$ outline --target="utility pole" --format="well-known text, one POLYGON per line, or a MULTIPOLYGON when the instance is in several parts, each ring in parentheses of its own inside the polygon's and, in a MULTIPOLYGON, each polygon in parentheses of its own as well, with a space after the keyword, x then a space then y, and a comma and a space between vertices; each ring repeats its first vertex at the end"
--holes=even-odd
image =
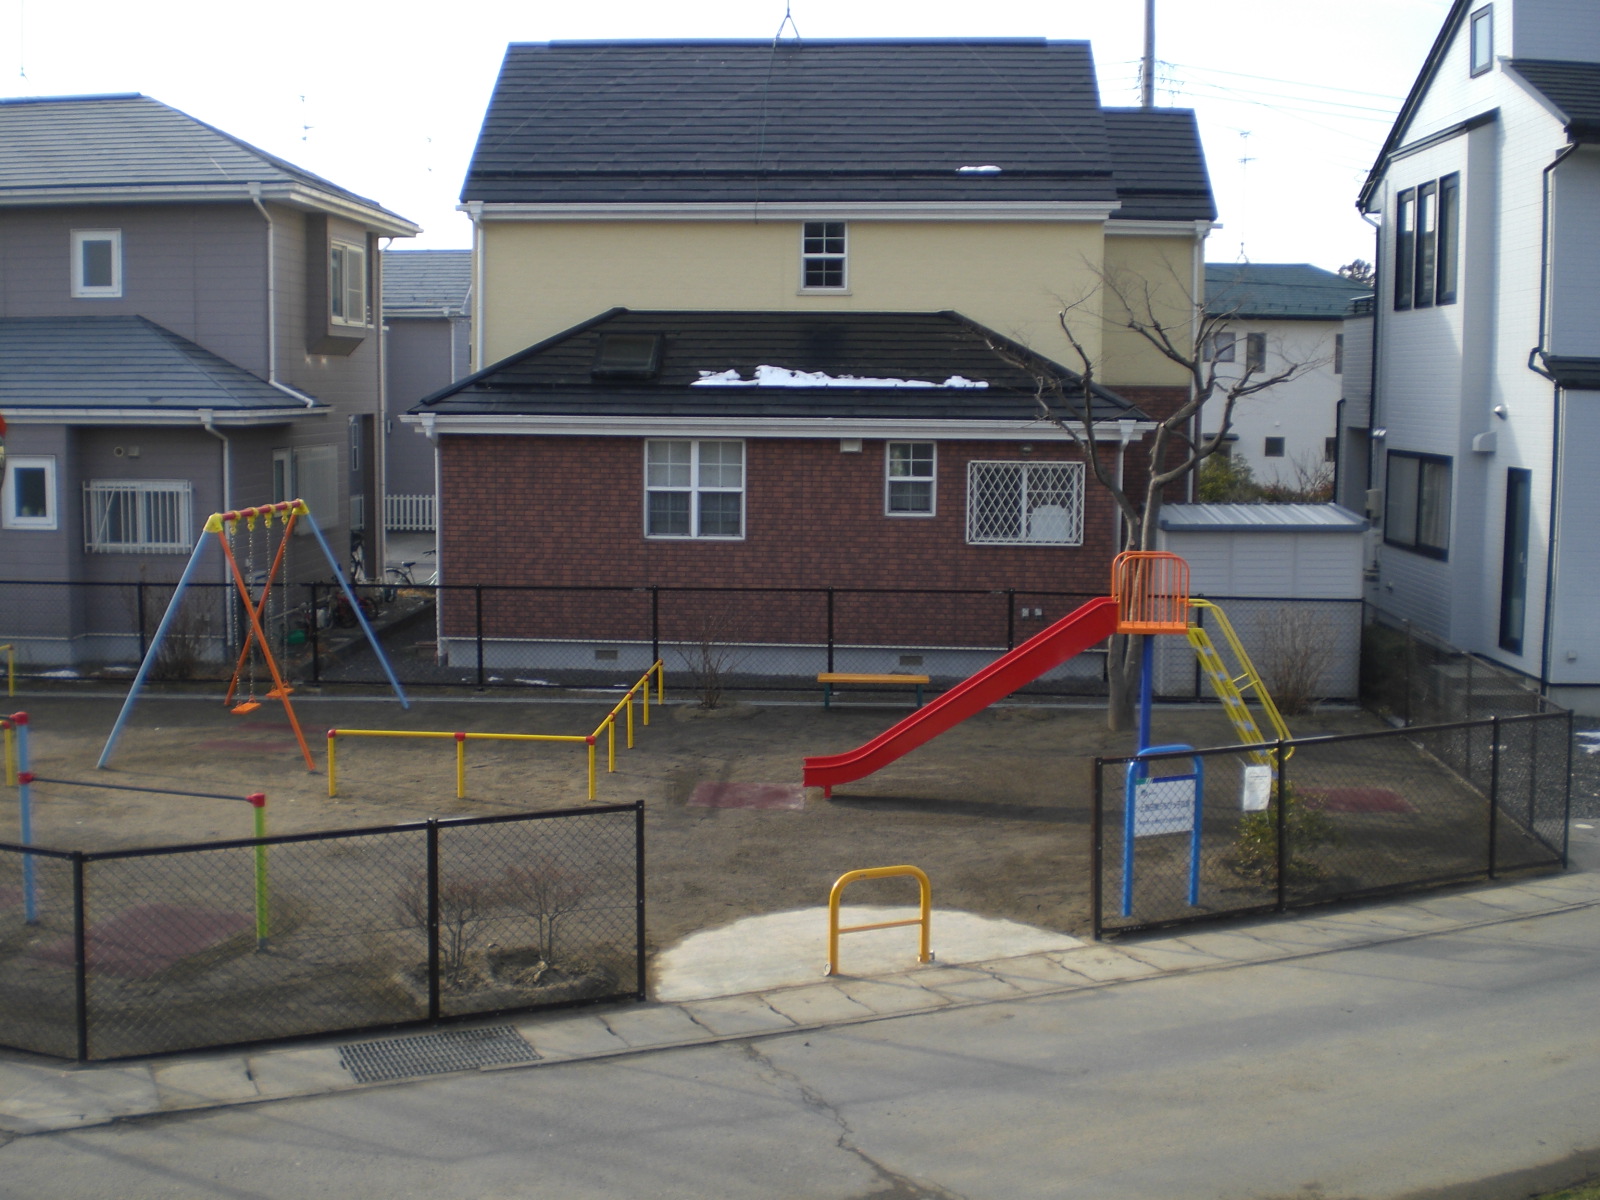
POLYGON ((1141 71, 1141 106, 1146 109, 1154 108, 1154 71, 1155 61, 1154 54, 1155 32, 1155 0, 1145 0, 1145 19, 1144 44, 1141 71))

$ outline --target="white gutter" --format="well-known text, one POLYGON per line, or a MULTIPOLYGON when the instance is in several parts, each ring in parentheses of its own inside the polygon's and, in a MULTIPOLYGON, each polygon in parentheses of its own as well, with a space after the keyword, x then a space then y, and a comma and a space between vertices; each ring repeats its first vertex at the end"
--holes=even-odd
POLYGON ((296 389, 277 380, 268 380, 271 386, 302 403, 307 408, 318 408, 319 402, 312 397, 296 389))
POLYGON ((825 203, 815 202, 605 203, 539 203, 471 201, 457 207, 478 222, 504 220, 524 221, 685 220, 755 220, 788 221, 826 217, 833 220, 966 221, 970 220, 1107 222, 1121 204, 1107 201, 941 201, 825 203))
MULTIPOLYGON (((235 202, 251 199, 251 184, 242 182, 210 185, 131 185, 22 189, 0 196, 0 208, 54 206, 109 202, 144 203, 182 203, 235 202)), ((264 196, 295 208, 341 216, 391 236, 416 236, 422 229, 414 223, 371 204, 326 193, 298 183, 257 184, 264 196)))
MULTIPOLYGON (((606 417, 423 413, 402 415, 401 422, 421 428, 426 435, 543 436, 674 437, 777 439, 854 438, 905 440, 1046 441, 1073 442, 1074 435, 1046 421, 987 421, 836 418, 737 418, 650 416, 606 417)), ((1156 423, 1123 419, 1108 428, 1105 422, 1098 427, 1095 441, 1112 444, 1154 431, 1156 423)))
POLYGON ((471 296, 472 310, 473 360, 470 365, 473 371, 482 370, 484 366, 484 307, 483 303, 485 259, 482 224, 484 217, 484 207, 482 202, 475 201, 462 206, 472 223, 473 231, 471 296))
POLYGON ((197 411, 204 430, 222 442, 222 482, 221 511, 228 511, 233 508, 232 495, 231 444, 227 436, 214 425, 214 410, 204 408, 197 411))
MULTIPOLYGON (((145 427, 187 426, 195 420, 195 408, 155 412, 145 409, 124 410, 109 408, 51 408, 34 411, 7 409, 6 419, 12 425, 76 424, 92 425, 123 424, 145 427)), ((215 424, 227 427, 246 427, 270 424, 280 424, 285 420, 308 415, 304 407, 288 407, 227 412, 215 415, 215 424)), ((325 406, 318 405, 313 411, 314 415, 323 416, 332 411, 325 406)))
POLYGON ((276 304, 277 300, 275 242, 275 225, 271 216, 261 199, 262 193, 260 184, 252 181, 249 185, 251 201, 261 214, 266 224, 267 241, 266 250, 267 304, 267 382, 277 387, 277 360, 276 304))

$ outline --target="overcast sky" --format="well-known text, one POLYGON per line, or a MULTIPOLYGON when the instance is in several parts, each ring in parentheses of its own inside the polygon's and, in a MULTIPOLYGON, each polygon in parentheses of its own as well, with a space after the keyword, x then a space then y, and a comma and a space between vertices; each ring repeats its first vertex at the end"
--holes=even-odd
MULTIPOLYGON (((508 42, 616 38, 772 38, 785 18, 786 0, 609 0, 605 3, 484 0, 463 4, 285 0, 265 8, 211 0, 0 0, 0 95, 36 96, 137 91, 149 95, 370 198, 424 226, 423 236, 397 245, 432 248, 467 247, 471 228, 454 207, 501 57, 508 42)), ((1371 229, 1354 213, 1355 194, 1450 5, 1450 0, 1157 0, 1157 104, 1197 109, 1222 225, 1209 242, 1210 261, 1311 262, 1329 269, 1372 254, 1371 229)), ((999 0, 932 6, 900 0, 788 0, 794 25, 805 38, 1030 36, 1091 41, 1105 104, 1136 105, 1144 0, 999 0)))

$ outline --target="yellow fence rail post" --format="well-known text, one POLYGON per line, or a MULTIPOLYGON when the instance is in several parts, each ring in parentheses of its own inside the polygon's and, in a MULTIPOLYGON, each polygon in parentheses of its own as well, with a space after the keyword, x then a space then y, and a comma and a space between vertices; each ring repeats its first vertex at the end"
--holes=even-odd
POLYGON ((456 742, 456 799, 465 799, 466 767, 466 753, 467 733, 458 730, 454 735, 456 742))
POLYGON ((336 778, 337 774, 336 761, 336 747, 339 730, 331 727, 327 732, 327 770, 328 796, 333 799, 336 795, 336 778))
POLYGON ((14 728, 12 723, 8 720, 0 718, 0 731, 3 731, 4 755, 4 771, 5 785, 9 787, 17 786, 17 765, 14 728))
POLYGON ((913 925, 920 925, 919 962, 925 963, 933 960, 930 943, 931 909, 931 885, 927 875, 919 868, 907 864, 850 871, 839 877, 829 893, 829 938, 827 975, 838 975, 838 941, 840 934, 913 925), (862 879, 893 877, 898 876, 914 877, 919 883, 920 909, 918 918, 843 927, 839 926, 839 911, 842 892, 849 883, 862 879))
POLYGON ((592 801, 596 798, 597 793, 596 786, 596 767, 595 736, 591 735, 587 740, 588 772, 588 799, 592 801))

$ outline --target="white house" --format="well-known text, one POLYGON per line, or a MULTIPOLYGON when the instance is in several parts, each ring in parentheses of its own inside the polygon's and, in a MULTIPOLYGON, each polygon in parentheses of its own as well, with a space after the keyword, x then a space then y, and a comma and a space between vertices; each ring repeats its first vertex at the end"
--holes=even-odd
POLYGON ((1382 509, 1382 535, 1370 597, 1383 608, 1535 679, 1557 702, 1600 713, 1600 625, 1593 593, 1600 574, 1600 471, 1589 458, 1600 441, 1600 112, 1600 6, 1586 0, 1456 0, 1359 197, 1360 209, 1380 221, 1372 408, 1367 427, 1374 506, 1382 509))
POLYGON ((1228 315, 1228 327, 1212 337, 1205 351, 1222 381, 1239 377, 1247 368, 1271 374, 1291 363, 1307 364, 1309 369, 1265 391, 1241 398, 1233 409, 1230 454, 1248 464, 1257 482, 1300 488, 1331 479, 1336 458, 1336 414, 1343 383, 1343 319, 1353 300, 1371 292, 1369 287, 1313 265, 1236 263, 1206 265, 1206 304, 1212 313, 1228 315))

